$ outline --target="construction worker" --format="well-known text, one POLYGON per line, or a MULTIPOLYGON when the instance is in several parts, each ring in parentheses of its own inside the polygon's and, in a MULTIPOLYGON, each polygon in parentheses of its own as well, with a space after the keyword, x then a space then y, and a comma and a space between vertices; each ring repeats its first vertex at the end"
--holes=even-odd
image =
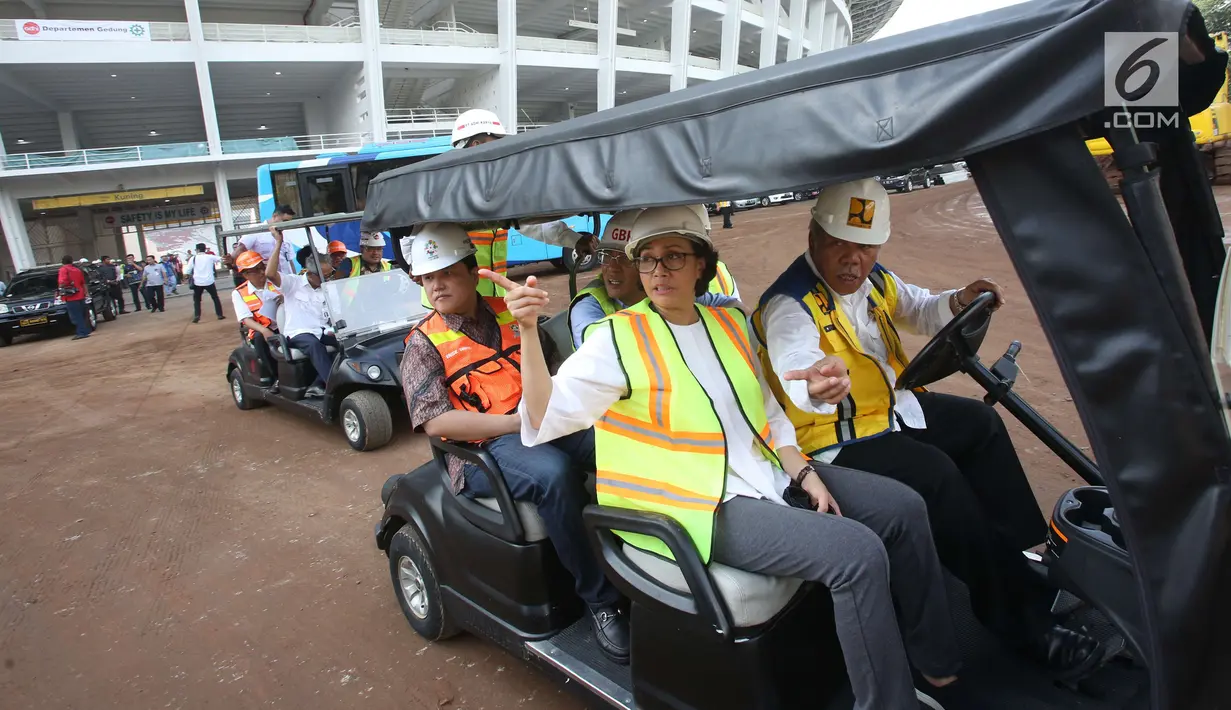
POLYGON ((333 272, 330 277, 330 280, 336 280, 348 277, 350 275, 348 254, 349 250, 343 242, 338 240, 333 240, 328 243, 327 248, 327 252, 333 267, 333 272))
POLYGON ((362 232, 360 240, 360 254, 346 260, 349 264, 349 270, 348 277, 357 277, 365 274, 389 271, 392 263, 382 258, 383 250, 386 244, 384 236, 381 232, 362 232))
POLYGON ((732 201, 728 200, 724 200, 716 202, 716 208, 723 217, 723 229, 729 229, 733 227, 731 218, 733 211, 732 201))
MULTIPOLYGON (((671 517, 692 541, 703 564, 714 562, 759 574, 797 578, 823 585, 832 593, 832 613, 858 710, 918 707, 910 660, 929 683, 939 686, 952 682, 962 662, 946 597, 943 572, 929 533, 924 502, 907 486, 866 473, 830 466, 812 466, 796 445, 793 427, 773 398, 753 358, 744 316, 738 309, 697 307, 695 300, 712 280, 717 258, 700 219, 686 206, 644 209, 634 221, 626 250, 649 298, 605 320, 553 376, 538 346, 538 318, 549 299, 530 279, 523 287, 505 280, 507 306, 521 328, 523 346, 520 361, 523 395, 516 422, 529 452, 595 428, 598 504, 671 517)), ((652 536, 618 533, 628 546, 671 559, 667 544, 652 536)))
POLYGON ((256 350, 259 361, 273 379, 277 379, 277 371, 267 339, 277 332, 278 326, 274 320, 278 305, 282 300, 281 291, 267 279, 265 268, 266 264, 258 252, 250 250, 241 252, 234 260, 236 270, 244 278, 244 283, 234 289, 231 297, 233 309, 239 322, 248 329, 247 338, 256 350))
MULTIPOLYGON (((568 325, 573 341, 574 348, 580 347, 585 335, 593 324, 616 312, 642 301, 646 296, 634 266, 625 253, 632 224, 642 210, 634 209, 616 213, 607 223, 598 244, 597 255, 600 266, 600 277, 593 280, 577 293, 570 304, 568 314, 568 325)), ((715 276, 706 292, 696 299, 699 305, 718 307, 741 306, 734 283, 722 262, 718 261, 718 274, 727 273, 723 285, 729 285, 731 293, 725 293, 718 285, 721 277, 715 276)), ((709 220, 703 208, 694 210, 703 221, 707 236, 709 232, 709 220)))
POLYGON ((1003 303, 1000 286, 986 279, 936 294, 905 282, 876 261, 890 234, 890 202, 886 190, 875 178, 828 186, 816 198, 809 221, 808 248, 765 292, 753 317, 761 362, 774 395, 793 424, 802 450, 818 461, 874 473, 911 486, 924 498, 941 561, 969 587, 973 609, 981 622, 1013 647, 1057 675, 1077 678, 1096 668, 1102 657, 1096 638, 1061 626, 1048 612, 1056 592, 1030 568, 1021 551, 1043 541, 1047 528, 1008 433, 996 410, 976 399, 931 392, 903 390, 894 385, 909 362, 897 333, 902 330, 932 336, 982 292, 994 292, 997 304, 1003 303))
MULTIPOLYGON (((601 649, 616 662, 628 662, 630 637, 626 618, 619 611, 620 594, 608 580, 589 545, 580 513, 590 500, 585 488, 585 472, 594 468, 594 430, 580 431, 546 446, 526 447, 521 442, 520 421, 516 411, 521 398, 521 334, 502 298, 479 296, 476 251, 465 230, 456 224, 430 223, 422 226, 412 246, 412 275, 421 279, 434 311, 409 333, 400 375, 413 427, 429 436, 478 443, 495 459, 514 498, 534 503, 563 566, 573 574, 577 595, 588 604, 593 629, 601 649)), ((451 493, 480 498, 494 495, 486 474, 479 466, 446 456, 451 493)), ((540 332, 535 330, 534 352, 541 352, 540 332)))

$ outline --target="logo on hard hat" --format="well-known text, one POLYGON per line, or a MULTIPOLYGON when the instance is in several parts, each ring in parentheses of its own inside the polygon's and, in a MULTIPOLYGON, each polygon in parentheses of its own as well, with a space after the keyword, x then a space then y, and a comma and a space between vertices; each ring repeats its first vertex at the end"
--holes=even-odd
POLYGON ((617 241, 628 242, 631 236, 631 230, 624 228, 615 228, 611 231, 610 238, 613 241, 617 241))
POLYGON ((847 221, 846 224, 850 226, 865 229, 871 229, 873 222, 875 210, 875 201, 870 199, 855 197, 851 197, 847 221))
POLYGON ((428 239, 425 244, 425 252, 426 256, 433 258, 437 256, 438 250, 438 244, 434 240, 428 239))

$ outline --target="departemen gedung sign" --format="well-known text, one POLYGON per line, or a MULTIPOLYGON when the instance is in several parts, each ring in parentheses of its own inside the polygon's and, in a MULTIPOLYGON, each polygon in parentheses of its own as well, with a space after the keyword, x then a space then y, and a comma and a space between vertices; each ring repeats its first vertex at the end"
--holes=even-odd
POLYGON ((108 213, 104 219, 105 223, 110 226, 128 226, 140 224, 155 224, 167 222, 178 222, 208 220, 214 217, 217 211, 211 204, 199 203, 200 204, 173 205, 164 207, 108 213))
POLYGON ((130 21, 93 21, 30 19, 14 20, 18 40, 27 41, 150 41, 150 23, 130 21))

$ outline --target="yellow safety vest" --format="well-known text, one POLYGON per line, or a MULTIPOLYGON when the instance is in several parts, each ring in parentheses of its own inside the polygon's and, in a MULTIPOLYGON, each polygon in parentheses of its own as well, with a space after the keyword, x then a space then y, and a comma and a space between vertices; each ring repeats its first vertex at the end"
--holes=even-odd
POLYGON ((727 296, 733 296, 735 291, 735 282, 728 269, 722 261, 717 261, 717 273, 715 277, 708 285, 708 291, 711 293, 720 293, 727 296))
MULTIPOLYGON (((475 256, 479 268, 489 269, 503 276, 507 276, 507 229, 493 229, 467 232, 476 250, 475 256)), ((482 296, 505 296, 505 290, 495 285, 490 279, 480 278, 477 288, 478 293, 482 296)), ((432 307, 424 289, 421 293, 421 304, 428 309, 432 307)))
MULTIPOLYGON (((350 270, 347 278, 359 277, 362 273, 362 268, 361 257, 357 255, 349 258, 350 264, 350 270)), ((377 271, 383 272, 391 270, 391 263, 387 260, 382 259, 380 269, 377 271)))
MULTIPOLYGON (((832 447, 874 437, 891 431, 895 395, 879 363, 862 348, 854 328, 837 304, 827 287, 817 279, 811 268, 801 255, 764 294, 753 316, 753 324, 759 339, 758 353, 765 373, 774 372, 764 343, 768 342, 762 321, 763 310, 770 299, 777 295, 787 295, 797 300, 812 316, 820 337, 819 347, 827 354, 840 356, 847 366, 851 382, 850 394, 837 405, 835 414, 821 415, 799 410, 787 395, 778 376, 767 377, 771 389, 795 428, 800 449, 809 456, 832 447)), ((898 295, 895 278, 877 263, 869 277, 873 285, 868 297, 868 306, 886 345, 889 363, 898 377, 909 362, 891 318, 896 309, 898 295)))
MULTIPOLYGON (((570 303, 567 318, 568 331, 571 339, 573 333, 572 312, 573 307, 581 300, 587 296, 593 297, 601 307, 607 317, 620 310, 615 301, 609 296, 601 279, 594 279, 584 289, 580 290, 570 303)), ((588 326, 584 332, 583 339, 589 336, 592 328, 596 323, 602 321, 597 321, 588 326)))
MULTIPOLYGON (((688 532, 704 562, 710 561, 716 508, 724 498, 727 467, 726 437, 712 401, 689 369, 666 322, 656 313, 648 299, 606 318, 591 336, 613 338, 629 389, 626 397, 616 402, 595 424, 598 504, 667 514, 688 532)), ((780 467, 752 359, 753 355, 742 314, 736 309, 696 307, 744 415, 767 459, 780 467)), ((621 537, 636 547, 673 559, 666 544, 650 536, 620 532, 621 537)))

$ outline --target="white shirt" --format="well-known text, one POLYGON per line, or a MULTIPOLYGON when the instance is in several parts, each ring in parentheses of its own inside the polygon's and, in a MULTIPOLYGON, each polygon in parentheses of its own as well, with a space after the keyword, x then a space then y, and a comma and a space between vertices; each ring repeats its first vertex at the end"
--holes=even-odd
POLYGON ((318 336, 330 331, 324 287, 313 289, 307 280, 307 275, 281 275, 281 289, 284 299, 284 322, 279 324, 280 330, 287 339, 302 333, 308 333, 318 336))
MULTIPOLYGON (((777 295, 769 300, 762 314, 770 360, 776 377, 787 371, 808 368, 827 354, 820 347, 820 335, 812 316, 799 302, 786 295, 777 295)), ((923 288, 907 284, 891 273, 897 287, 897 306, 891 317, 899 330, 930 336, 935 335, 953 316, 948 304, 952 289, 936 295, 923 288)), ((830 290, 838 306, 851 324, 863 350, 877 361, 891 385, 896 384, 896 375, 888 360, 887 346, 883 340, 878 325, 869 312, 868 297, 874 285, 866 279, 857 291, 843 297, 830 290)), ((895 414, 892 424, 894 432, 900 430, 899 419, 909 428, 926 429, 924 413, 913 391, 895 389, 895 414)), ((836 406, 809 397, 806 380, 783 382, 784 390, 794 405, 803 411, 824 415, 834 414, 836 406)), ((831 463, 840 450, 834 447, 813 457, 823 463, 831 463)), ((824 282, 810 255, 805 254, 808 265, 820 281, 824 282)))
MULTIPOLYGON (((764 457, 744 416, 718 359, 710 344, 703 321, 687 326, 670 325, 683 357, 693 374, 712 400, 727 438, 728 464, 724 502, 737 495, 765 499, 785 505, 780 493, 790 484, 787 475, 764 457)), ((526 412, 521 409, 522 443, 528 446, 541 444, 590 427, 626 393, 626 383, 613 341, 608 337, 591 337, 565 361, 552 379, 553 391, 540 429, 533 428, 526 412)), ((796 446, 795 432, 762 376, 756 365, 771 432, 779 447, 796 446)))
POLYGON ((232 304, 238 321, 242 323, 244 319, 251 317, 252 313, 242 297, 242 291, 251 288, 262 303, 258 313, 276 322, 277 300, 279 294, 271 282, 267 282, 265 288, 257 289, 246 283, 234 289, 231 296, 232 304))
POLYGON ((517 228, 520 233, 529 238, 546 244, 558 246, 567 249, 573 249, 582 236, 571 228, 562 219, 540 224, 527 224, 517 228))
POLYGON ((146 264, 143 269, 143 273, 145 278, 145 284, 148 286, 158 286, 165 285, 165 279, 166 273, 162 263, 156 263, 154 264, 146 264))
MULTIPOLYGON (((276 241, 272 234, 267 231, 245 235, 238 242, 247 250, 258 252, 264 260, 268 261, 272 255, 276 241)), ((289 235, 284 232, 284 239, 279 258, 279 273, 293 274, 295 270, 295 250, 289 243, 289 235)))
POLYGON ((215 274, 220 258, 215 255, 202 252, 194 254, 188 266, 192 274, 192 283, 197 286, 208 286, 215 284, 215 274))

